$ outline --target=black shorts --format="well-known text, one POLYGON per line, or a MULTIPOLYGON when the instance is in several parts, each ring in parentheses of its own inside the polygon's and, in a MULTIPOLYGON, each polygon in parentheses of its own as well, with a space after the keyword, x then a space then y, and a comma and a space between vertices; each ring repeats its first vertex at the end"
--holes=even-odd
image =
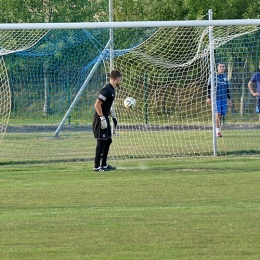
POLYGON ((108 127, 105 129, 101 129, 101 121, 99 116, 95 115, 93 117, 92 126, 93 134, 95 139, 108 140, 106 139, 111 138, 111 127, 109 117, 106 117, 106 119, 108 127))

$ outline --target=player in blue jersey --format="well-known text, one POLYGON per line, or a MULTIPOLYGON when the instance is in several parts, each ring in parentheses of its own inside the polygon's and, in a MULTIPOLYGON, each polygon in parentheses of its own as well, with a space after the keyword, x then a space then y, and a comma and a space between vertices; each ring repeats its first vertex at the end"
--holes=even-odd
MULTIPOLYGON (((260 124, 260 72, 256 72, 251 78, 249 82, 248 83, 248 87, 252 95, 257 99, 256 112, 258 112, 259 114, 259 122, 260 124), (254 83, 256 87, 256 91, 253 90, 253 87, 254 83)), ((259 64, 259 70, 260 68, 260 62, 259 64)))
MULTIPOLYGON (((228 108, 232 106, 232 102, 229 89, 229 83, 227 77, 224 73, 226 68, 224 63, 219 63, 217 66, 217 73, 214 78, 214 83, 216 86, 216 108, 215 112, 216 116, 216 136, 218 137, 222 137, 222 135, 220 131, 221 127, 222 116, 225 116, 228 108)), ((208 94, 207 103, 211 105, 211 78, 209 78, 208 83, 208 94)))
POLYGON ((95 157, 94 162, 94 171, 104 171, 115 170, 115 167, 107 164, 107 158, 110 146, 112 142, 112 138, 111 127, 109 117, 111 115, 113 122, 115 128, 117 125, 117 120, 114 111, 112 111, 112 107, 115 96, 115 88, 120 84, 122 75, 121 75, 120 71, 116 70, 112 70, 110 74, 110 82, 105 85, 101 90, 95 103, 95 112, 93 118, 92 125, 94 137, 97 140, 95 157))

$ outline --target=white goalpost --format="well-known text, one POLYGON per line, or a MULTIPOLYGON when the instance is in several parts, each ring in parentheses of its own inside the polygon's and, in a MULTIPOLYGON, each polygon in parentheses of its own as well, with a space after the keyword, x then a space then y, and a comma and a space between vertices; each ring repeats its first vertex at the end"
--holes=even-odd
MULTIPOLYGON (((212 122, 212 131, 213 151, 213 155, 216 156, 217 154, 217 146, 216 129, 215 111, 216 107, 216 85, 214 81, 214 77, 211 77, 211 84, 212 88, 211 95, 212 105, 211 103, 212 122)), ((209 26, 209 46, 210 66, 210 74, 213 75, 214 75, 215 71, 215 65, 214 48, 214 44, 213 27, 211 26, 209 26)), ((212 10, 209 10, 208 12, 209 20, 212 20, 212 10)))
MULTIPOLYGON (((209 20, 178 21, 114 22, 111 15, 110 22, 88 23, 0 24, 0 52, 2 63, 0 74, 1 78, 2 100, 1 113, 3 129, 8 128, 1 144, 4 152, 0 153, 1 161, 64 161, 93 159, 95 146, 91 130, 91 124, 94 102, 100 89, 106 81, 106 75, 113 67, 118 69, 123 73, 122 85, 118 88, 114 108, 119 122, 111 149, 111 155, 117 159, 134 158, 202 158, 206 156, 229 155, 259 154, 260 146, 255 141, 258 127, 258 116, 255 112, 255 99, 248 93, 246 84, 257 69, 259 52, 258 43, 260 28, 260 19, 224 20, 213 20, 210 9, 209 20), (222 123, 223 138, 217 139, 215 133, 215 87, 212 92, 213 106, 206 105, 208 80, 216 71, 217 62, 224 62, 227 68, 226 74, 229 81, 233 108, 228 111, 222 123), (134 97, 137 102, 135 109, 127 110, 122 104, 127 96, 134 97), (51 105, 46 116, 42 114, 42 107, 46 102, 51 105), (244 101, 241 106, 241 95, 244 101)), ((213 76, 210 84, 214 86, 213 76)))
POLYGON ((4 24, 0 24, 0 30, 25 30, 48 29, 80 29, 84 28, 92 29, 129 28, 148 28, 171 27, 185 27, 214 26, 224 26, 255 25, 259 25, 259 19, 233 19, 231 20, 196 20, 174 21, 149 21, 127 22, 89 22, 67 23, 20 23, 4 24))

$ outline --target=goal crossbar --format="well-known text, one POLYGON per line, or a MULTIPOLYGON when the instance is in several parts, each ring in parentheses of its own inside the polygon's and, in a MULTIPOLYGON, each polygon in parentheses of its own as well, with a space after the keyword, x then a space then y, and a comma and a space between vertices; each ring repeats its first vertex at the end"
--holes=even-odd
POLYGON ((176 21, 151 21, 129 22, 90 22, 68 23, 18 23, 0 24, 0 30, 38 29, 71 29, 92 28, 129 28, 162 27, 185 27, 187 26, 191 27, 202 26, 221 26, 244 25, 260 25, 260 19, 231 19, 229 20, 198 20, 176 21))

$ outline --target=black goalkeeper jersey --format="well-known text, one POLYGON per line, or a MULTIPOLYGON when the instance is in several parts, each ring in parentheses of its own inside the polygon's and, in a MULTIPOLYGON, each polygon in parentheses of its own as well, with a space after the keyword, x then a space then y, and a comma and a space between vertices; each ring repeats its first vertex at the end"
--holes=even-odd
MULTIPOLYGON (((98 99, 103 102, 101 106, 102 107, 102 111, 104 116, 109 116, 110 114, 110 110, 112 106, 113 102, 115 98, 115 88, 109 83, 108 83, 101 89, 98 99)), ((97 112, 94 113, 97 115, 97 112)))

